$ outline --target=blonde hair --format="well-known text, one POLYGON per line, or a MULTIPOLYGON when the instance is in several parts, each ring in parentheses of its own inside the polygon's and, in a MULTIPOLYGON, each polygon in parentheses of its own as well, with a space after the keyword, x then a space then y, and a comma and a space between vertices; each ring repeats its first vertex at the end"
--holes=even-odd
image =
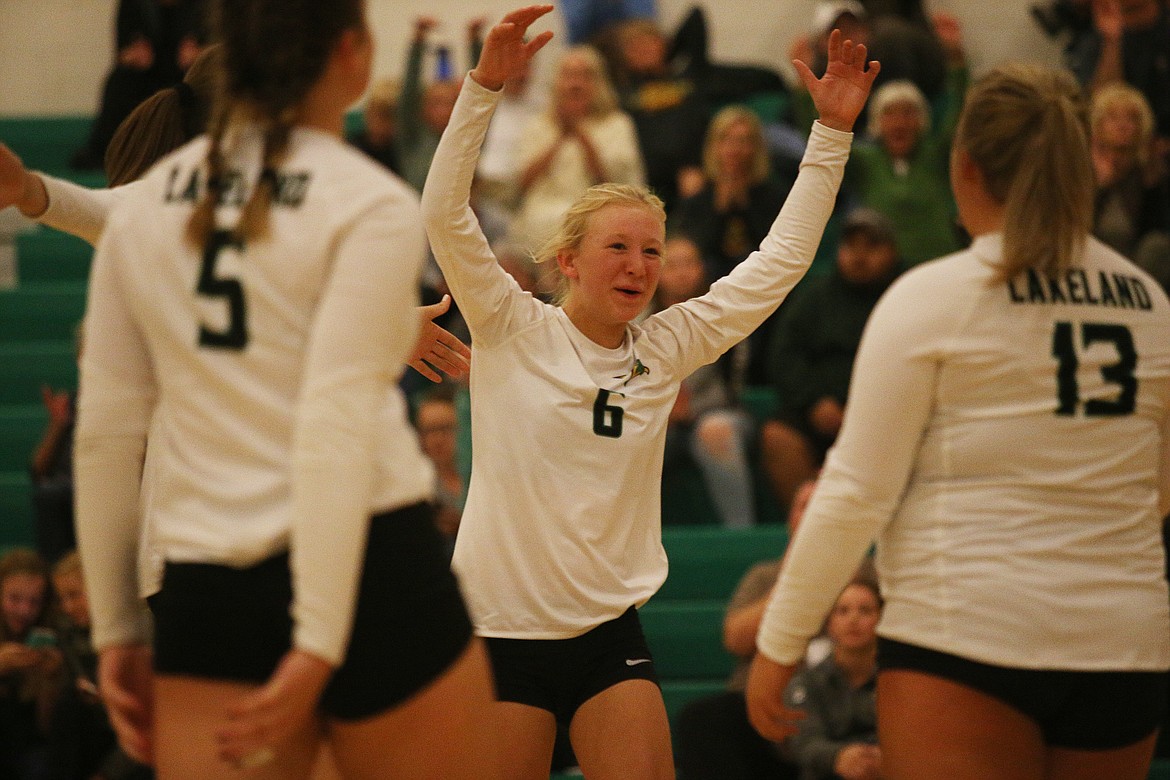
POLYGON ((875 91, 870 101, 867 124, 867 134, 872 138, 877 138, 880 133, 880 118, 890 106, 900 103, 908 103, 914 106, 921 119, 923 133, 929 130, 931 120, 930 107, 923 93, 911 80, 895 80, 885 84, 875 91))
POLYGON ((748 126, 755 149, 751 165, 751 184, 757 184, 766 180, 771 172, 770 163, 763 136, 762 124, 759 118, 751 109, 741 105, 730 105, 717 112, 710 122, 706 135, 703 152, 703 168, 708 177, 712 179, 718 178, 719 174, 717 144, 733 125, 742 123, 748 126))
POLYGON ((1143 165, 1149 161, 1150 144, 1154 127, 1154 115, 1147 99, 1141 91, 1124 82, 1112 82, 1095 91, 1092 97, 1090 113, 1090 131, 1092 136, 1097 133, 1099 124, 1109 115, 1119 112, 1130 111, 1136 116, 1138 127, 1136 157, 1139 163, 1143 165))
POLYGON ((1010 64, 992 70, 971 88, 958 124, 955 146, 964 150, 981 173, 986 190, 1004 209, 1002 264, 995 281, 1010 279, 1027 267, 1051 274, 1075 264, 1093 223, 1094 176, 1090 160, 1084 96, 1074 78, 1066 72, 1036 65, 1010 64))
MULTIPOLYGON (((665 225, 666 217, 664 202, 644 186, 613 183, 603 183, 591 187, 581 194, 566 212, 558 230, 535 254, 533 258, 536 263, 554 262, 562 251, 578 249, 588 229, 590 217, 606 206, 615 205, 640 207, 648 209, 665 225)), ((562 302, 568 291, 567 279, 561 276, 556 293, 556 302, 562 302)))
MULTIPOLYGON (((589 68, 595 85, 595 94, 589 113, 593 117, 604 117, 618 109, 618 98, 609 76, 606 64, 600 53, 592 46, 583 44, 570 47, 563 52, 557 64, 557 75, 570 59, 577 58, 582 59, 589 68)), ((555 113, 555 105, 550 104, 550 111, 555 113)))

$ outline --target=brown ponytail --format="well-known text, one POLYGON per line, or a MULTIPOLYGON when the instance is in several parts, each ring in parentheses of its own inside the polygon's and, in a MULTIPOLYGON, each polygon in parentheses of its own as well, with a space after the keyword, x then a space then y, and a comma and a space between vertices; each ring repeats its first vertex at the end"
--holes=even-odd
POLYGON ((206 192, 188 222, 187 238, 197 245, 204 245, 215 228, 215 210, 226 184, 227 168, 224 156, 225 137, 235 118, 244 118, 259 125, 264 134, 261 174, 244 205, 235 232, 239 238, 252 239, 266 236, 270 206, 276 193, 277 171, 287 152, 290 135, 296 123, 299 105, 324 71, 337 40, 345 31, 364 27, 363 0, 213 0, 211 11, 214 38, 222 44, 223 78, 224 92, 211 125, 207 165, 208 175, 206 192))

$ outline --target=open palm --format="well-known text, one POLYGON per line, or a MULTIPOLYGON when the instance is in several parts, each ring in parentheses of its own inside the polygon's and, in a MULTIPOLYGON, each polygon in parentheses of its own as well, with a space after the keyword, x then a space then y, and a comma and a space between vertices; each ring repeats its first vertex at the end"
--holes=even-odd
POLYGON ((536 52, 551 39, 553 33, 546 31, 531 40, 526 40, 527 29, 532 23, 552 10, 552 5, 536 5, 519 9, 508 14, 489 31, 478 63, 472 75, 476 82, 490 89, 499 89, 506 80, 522 72, 536 52))
POLYGON ((817 79, 806 63, 796 59, 793 64, 813 100, 822 124, 837 130, 850 131, 867 100, 875 78, 880 71, 880 62, 867 60, 867 48, 862 44, 855 44, 849 40, 844 40, 840 30, 834 29, 830 36, 828 51, 828 65, 824 75, 817 79))

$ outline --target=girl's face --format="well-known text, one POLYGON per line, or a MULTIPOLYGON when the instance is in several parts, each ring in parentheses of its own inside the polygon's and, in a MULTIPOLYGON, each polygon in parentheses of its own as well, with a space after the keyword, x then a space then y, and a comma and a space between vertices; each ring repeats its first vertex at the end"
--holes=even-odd
POLYGON ((881 112, 878 125, 881 142, 890 156, 896 159, 905 159, 912 155, 923 129, 923 121, 918 108, 915 104, 903 101, 890 104, 881 112))
POLYGON ((756 151, 756 140, 751 127, 744 121, 735 121, 726 127, 716 141, 716 157, 720 171, 726 174, 745 174, 750 170, 756 151))
POLYGON ((557 256, 558 266, 569 282, 569 292, 562 307, 580 331, 599 344, 612 348, 619 347, 624 337, 625 326, 644 309, 656 290, 661 272, 665 228, 658 216, 648 207, 632 204, 612 204, 603 207, 589 216, 585 232, 577 249, 564 250, 557 256))
POLYGON ((87 596, 81 574, 77 571, 71 571, 54 577, 54 588, 61 605, 61 609, 74 625, 80 628, 88 628, 90 624, 90 617, 87 596))
POLYGON ((21 640, 35 624, 42 614, 46 585, 45 577, 36 574, 26 573, 13 573, 0 584, 0 606, 6 629, 10 636, 21 640))
POLYGON ((877 636, 876 629, 880 616, 880 607, 877 597, 871 589, 863 585, 854 584, 847 587, 839 597, 830 614, 827 628, 829 636, 838 648, 845 650, 865 650, 876 647, 877 636))

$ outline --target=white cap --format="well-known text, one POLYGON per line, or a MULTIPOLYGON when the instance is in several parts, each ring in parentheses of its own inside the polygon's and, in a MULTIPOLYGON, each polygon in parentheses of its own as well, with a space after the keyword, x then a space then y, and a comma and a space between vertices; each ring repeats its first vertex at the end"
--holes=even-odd
POLYGON ((866 18, 865 8, 856 0, 821 0, 814 9, 810 33, 813 38, 817 38, 830 32, 837 20, 844 14, 849 14, 860 21, 866 18))

